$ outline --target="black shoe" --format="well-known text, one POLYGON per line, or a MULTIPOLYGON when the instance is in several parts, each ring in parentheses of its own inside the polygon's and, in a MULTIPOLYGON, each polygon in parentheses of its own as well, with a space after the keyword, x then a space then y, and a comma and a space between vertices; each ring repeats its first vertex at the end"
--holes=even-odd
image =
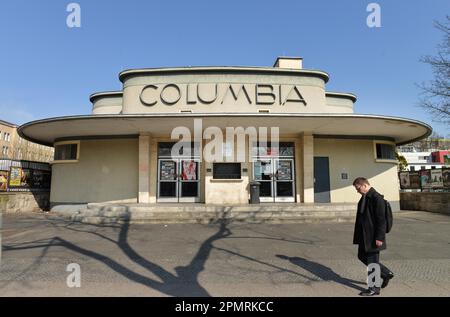
POLYGON ((380 288, 375 287, 371 287, 359 293, 360 296, 373 296, 380 295, 380 288))
POLYGON ((389 272, 386 278, 383 278, 383 282, 382 283, 381 288, 383 288, 387 287, 390 280, 391 279, 395 276, 394 275, 392 272, 389 272))

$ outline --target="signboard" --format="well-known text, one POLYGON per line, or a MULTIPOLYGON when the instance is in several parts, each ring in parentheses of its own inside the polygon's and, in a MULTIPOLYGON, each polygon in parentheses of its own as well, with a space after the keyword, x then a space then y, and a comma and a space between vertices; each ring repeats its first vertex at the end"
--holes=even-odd
POLYGON ((277 179, 280 180, 291 180, 292 178, 291 162, 289 161, 280 161, 278 162, 277 173, 277 179))
POLYGON ((430 170, 422 170, 420 171, 421 187, 427 189, 431 188, 431 175, 430 170))
POLYGON ((445 154, 444 157, 444 164, 446 165, 450 165, 450 154, 445 154))
POLYGON ((419 172, 409 172, 409 177, 410 189, 420 189, 421 187, 421 180, 419 172))
POLYGON ((11 167, 10 170, 10 175, 9 186, 12 187, 20 187, 21 185, 21 175, 22 169, 19 167, 11 167))
POLYGON ((0 171, 0 191, 5 191, 7 190, 8 176, 8 171, 0 171))
POLYGON ((431 183, 431 187, 436 188, 441 188, 443 187, 442 170, 440 169, 432 169, 430 170, 431 174, 430 183, 431 183))
POLYGON ((21 179, 20 186, 23 188, 29 188, 33 187, 32 184, 32 171, 29 169, 22 169, 21 175, 21 179))
POLYGON ((160 170, 160 180, 175 180, 176 172, 176 163, 173 161, 161 161, 160 170))
POLYGON ((197 162, 193 161, 182 161, 182 179, 185 180, 197 180, 197 162))
POLYGON ((399 174, 400 184, 400 188, 403 189, 410 189, 411 187, 410 181, 409 172, 400 172, 399 174))
POLYGON ((442 169, 443 185, 444 187, 449 188, 450 188, 450 169, 446 168, 447 169, 442 169))

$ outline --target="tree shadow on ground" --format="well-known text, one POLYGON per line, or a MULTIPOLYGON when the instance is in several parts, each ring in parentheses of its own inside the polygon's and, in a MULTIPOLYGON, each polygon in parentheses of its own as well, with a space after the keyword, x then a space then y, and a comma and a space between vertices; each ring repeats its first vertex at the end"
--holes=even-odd
MULTIPOLYGON (((66 229, 82 233, 90 234, 114 244, 132 262, 144 268, 150 273, 154 274, 158 278, 152 278, 139 273, 120 263, 108 255, 84 248, 57 235, 49 238, 19 243, 14 243, 2 246, 5 254, 12 251, 43 248, 41 253, 31 265, 17 276, 23 276, 38 267, 51 248, 62 247, 77 253, 101 262, 112 270, 132 281, 153 289, 167 295, 179 297, 186 296, 196 296, 203 297, 210 296, 209 292, 199 283, 199 274, 205 269, 205 265, 213 249, 235 256, 240 257, 250 262, 270 267, 273 269, 305 278, 308 285, 313 280, 306 275, 253 258, 240 253, 217 247, 212 244, 218 240, 231 238, 244 239, 266 239, 270 241, 277 240, 282 242, 308 244, 312 245, 316 241, 278 238, 274 236, 258 237, 251 236, 231 237, 232 232, 228 227, 230 220, 220 220, 210 225, 218 225, 218 230, 201 244, 197 252, 188 265, 175 267, 175 274, 155 263, 148 260, 138 253, 130 244, 128 240, 130 232, 130 222, 125 222, 120 225, 89 225, 90 231, 72 227, 76 222, 58 219, 49 220, 45 220, 45 225, 49 225, 59 229, 66 229), (99 228, 111 228, 114 232, 118 232, 117 240, 95 231, 99 228)), ((6 286, 1 284, 0 288, 6 286)))
POLYGON ((284 255, 276 255, 279 259, 287 260, 296 265, 309 272, 318 278, 323 281, 332 281, 351 288, 362 291, 366 289, 355 284, 360 284, 364 285, 366 283, 345 278, 336 273, 330 268, 326 266, 316 262, 311 261, 301 257, 291 257, 284 255))
MULTIPOLYGON (((50 247, 63 247, 101 262, 116 272, 137 283, 141 284, 168 295, 177 297, 184 296, 199 296, 203 297, 210 296, 208 292, 202 287, 198 281, 198 275, 202 271, 212 249, 214 241, 226 237, 231 234, 225 222, 220 223, 219 230, 213 235, 203 242, 196 254, 188 265, 175 268, 176 274, 173 274, 159 265, 149 261, 137 253, 130 245, 127 240, 130 224, 127 222, 120 226, 118 242, 103 235, 94 232, 90 232, 116 244, 119 248, 130 260, 146 269, 157 276, 161 281, 156 280, 133 271, 109 257, 100 253, 83 248, 58 236, 47 239, 12 245, 4 245, 3 249, 5 252, 38 248, 44 248, 41 254, 33 264, 33 266, 40 262, 48 251, 50 247)), ((24 274, 31 269, 27 268, 22 274, 24 274)))

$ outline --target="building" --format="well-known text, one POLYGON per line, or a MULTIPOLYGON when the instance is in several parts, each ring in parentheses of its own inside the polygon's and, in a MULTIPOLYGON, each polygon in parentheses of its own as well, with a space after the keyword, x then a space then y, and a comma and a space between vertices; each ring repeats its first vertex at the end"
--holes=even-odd
POLYGON ((89 97, 92 104, 92 114, 52 118, 29 122, 19 127, 19 134, 25 139, 55 148, 55 159, 53 163, 50 200, 53 205, 95 202, 147 203, 192 202, 211 204, 249 204, 249 184, 253 180, 260 182, 261 203, 286 202, 306 203, 323 202, 356 202, 359 198, 351 183, 355 177, 364 176, 399 209, 399 187, 394 146, 405 144, 427 137, 432 131, 430 126, 416 120, 379 115, 354 114, 355 94, 326 91, 329 75, 323 71, 302 69, 302 58, 279 57, 273 67, 194 67, 135 69, 122 71, 118 76, 124 87, 119 91, 94 93, 89 97), (172 151, 177 146, 180 135, 185 148, 172 151), (247 150, 238 158, 234 156, 243 148, 247 150), (226 134, 226 141, 216 140, 226 134), (261 131, 268 131, 265 140, 261 131), (261 137, 254 139, 254 131, 261 137), (236 133, 228 137, 230 130, 236 133))
POLYGON ((441 151, 436 151, 431 153, 433 163, 434 161, 443 165, 450 165, 450 151, 445 151, 439 150, 441 151))
POLYGON ((48 162, 52 160, 54 155, 53 148, 48 146, 43 145, 29 141, 20 137, 17 132, 17 125, 1 120, 0 121, 0 149, 2 150, 0 158, 7 159, 23 160, 41 162, 48 162))
POLYGON ((432 151, 421 152, 417 152, 413 151, 409 152, 399 152, 399 154, 403 156, 406 160, 409 165, 405 168, 409 171, 414 171, 440 168, 450 166, 449 158, 450 159, 449 151, 436 151, 430 150, 432 151))

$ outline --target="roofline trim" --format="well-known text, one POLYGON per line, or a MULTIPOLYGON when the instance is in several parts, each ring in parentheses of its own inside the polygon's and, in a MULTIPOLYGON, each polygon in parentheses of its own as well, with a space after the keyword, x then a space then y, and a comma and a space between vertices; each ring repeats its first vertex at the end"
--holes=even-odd
POLYGON ((114 96, 123 96, 123 91, 104 91, 102 92, 98 92, 92 93, 89 97, 90 102, 93 102, 95 99, 103 97, 114 96))
POLYGON ((172 74, 181 73, 187 73, 191 72, 198 73, 220 73, 224 72, 247 73, 267 73, 291 75, 305 75, 316 76, 322 78, 326 84, 329 80, 329 74, 323 71, 317 70, 295 69, 289 69, 268 67, 264 67, 220 66, 197 66, 193 67, 185 67, 163 68, 153 68, 131 69, 124 70, 119 73, 119 79, 123 84, 127 77, 134 75, 149 75, 156 74, 158 75, 166 73, 172 74))
POLYGON ((39 141, 27 136, 23 132, 23 130, 28 127, 36 124, 47 123, 58 121, 66 121, 84 119, 90 120, 107 119, 158 117, 180 117, 184 118, 189 117, 193 118, 212 117, 294 117, 305 117, 318 118, 323 117, 346 118, 379 119, 385 119, 419 125, 427 129, 427 132, 420 136, 411 140, 404 142, 396 143, 396 145, 401 145, 411 143, 429 136, 433 131, 431 126, 421 121, 399 117, 386 116, 369 114, 341 114, 329 113, 317 114, 279 113, 277 114, 273 113, 227 113, 160 113, 156 114, 119 114, 115 115, 107 114, 85 115, 69 116, 57 117, 37 120, 26 123, 18 127, 17 131, 19 136, 32 142, 50 146, 54 145, 39 141))
POLYGON ((347 99, 351 99, 353 102, 354 104, 357 100, 357 96, 355 94, 349 93, 338 92, 326 91, 325 94, 327 96, 335 97, 339 97, 347 99))

